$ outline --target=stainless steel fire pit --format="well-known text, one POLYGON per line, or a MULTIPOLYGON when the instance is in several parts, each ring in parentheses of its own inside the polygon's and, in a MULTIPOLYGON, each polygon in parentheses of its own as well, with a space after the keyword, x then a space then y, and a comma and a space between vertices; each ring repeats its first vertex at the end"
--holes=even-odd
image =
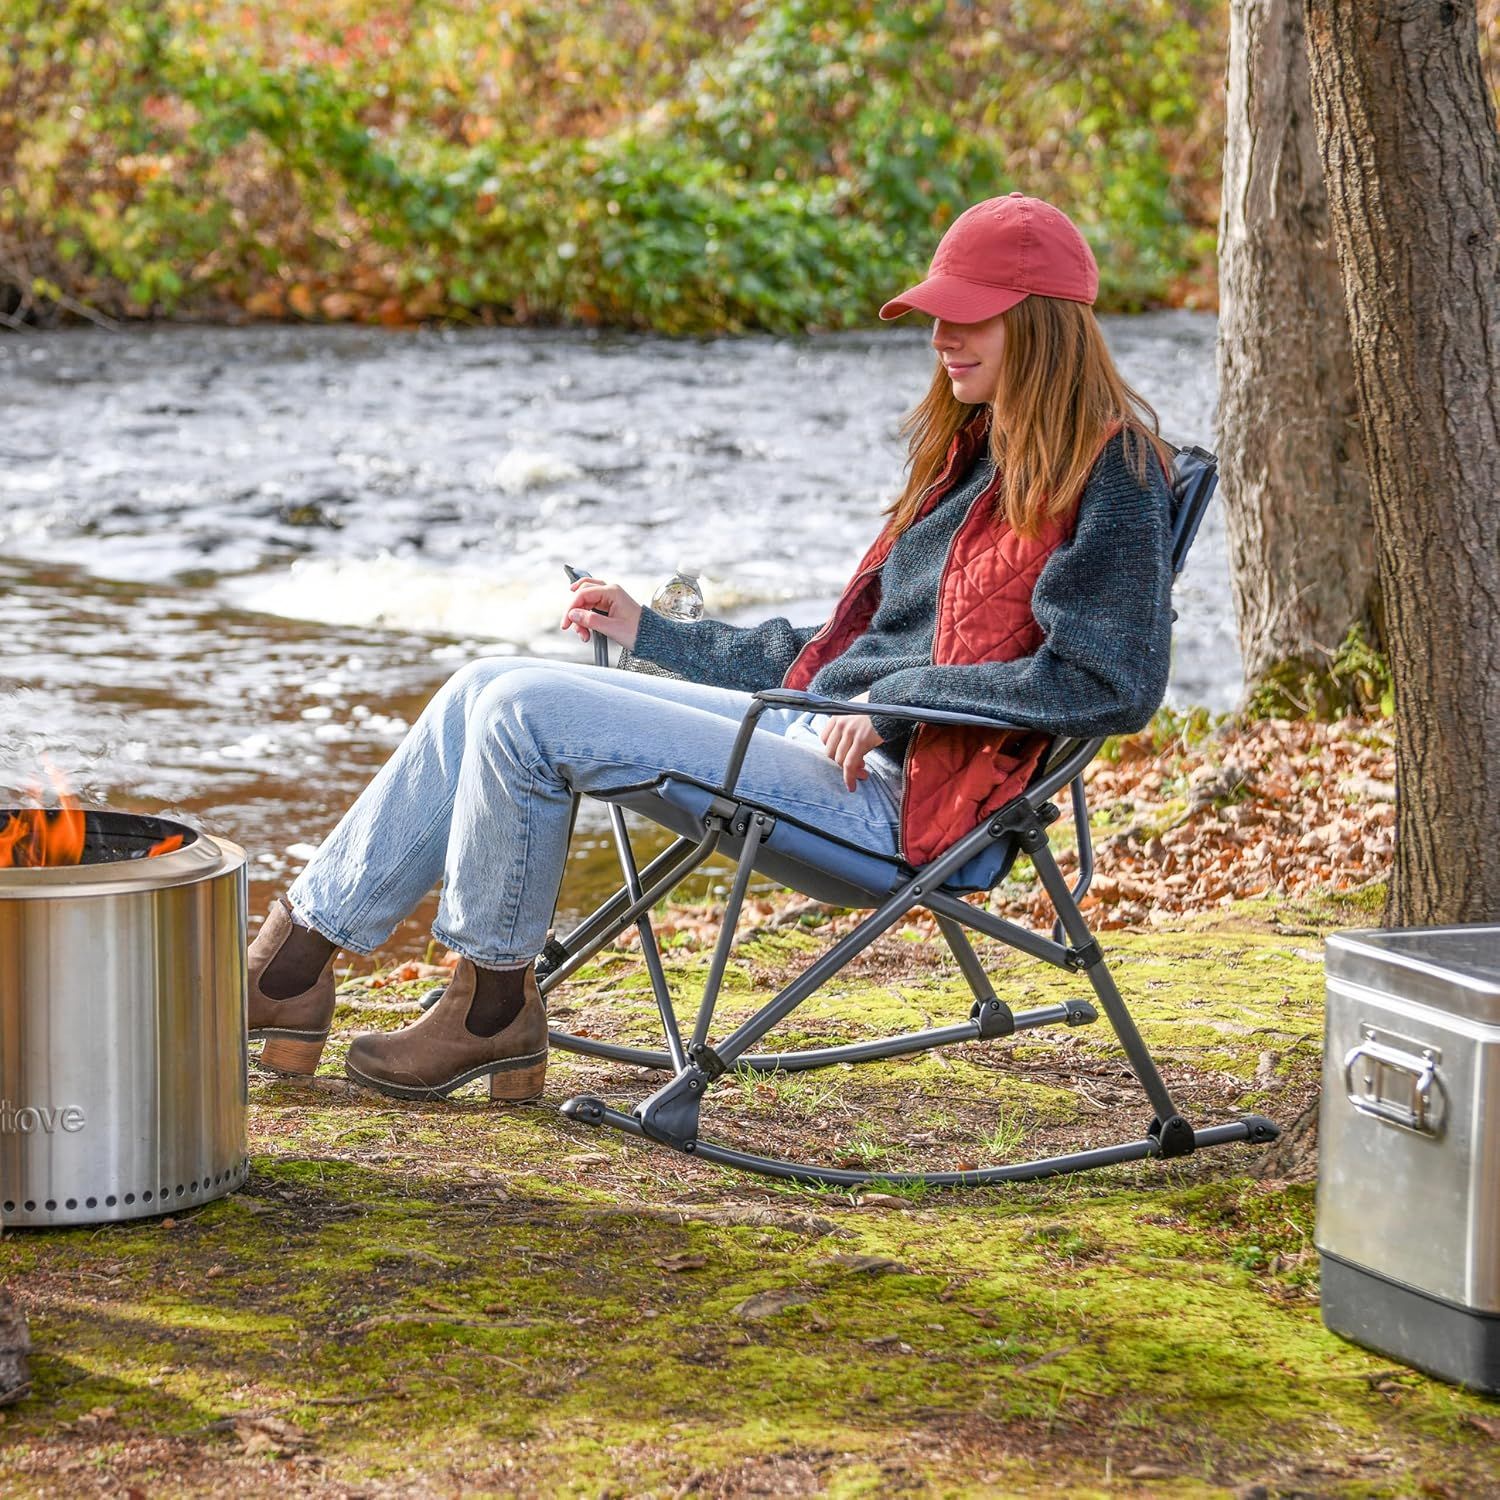
POLYGON ((237 846, 164 819, 92 810, 87 813, 83 863, 62 867, 0 869, 0 1215, 7 1227, 94 1223, 158 1214, 211 1200, 237 1187, 245 1177, 247 883, 244 852, 237 846), (152 856, 150 849, 177 834, 182 847, 152 856))

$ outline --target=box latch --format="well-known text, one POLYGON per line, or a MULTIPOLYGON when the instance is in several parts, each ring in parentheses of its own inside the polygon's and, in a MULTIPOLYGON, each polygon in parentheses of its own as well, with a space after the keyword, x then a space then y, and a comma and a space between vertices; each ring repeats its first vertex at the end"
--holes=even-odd
POLYGON ((1371 1026, 1361 1026, 1362 1041, 1345 1055, 1344 1069, 1348 1098, 1356 1110, 1407 1130, 1436 1137, 1443 1131, 1443 1094, 1437 1070, 1441 1060, 1440 1050, 1381 1032, 1371 1026))

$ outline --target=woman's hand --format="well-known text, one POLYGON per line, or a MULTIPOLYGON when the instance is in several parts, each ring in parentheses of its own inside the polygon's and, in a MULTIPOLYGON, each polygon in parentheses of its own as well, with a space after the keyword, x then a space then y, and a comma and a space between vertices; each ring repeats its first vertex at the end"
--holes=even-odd
MULTIPOLYGON (((864 765, 866 755, 885 741, 876 731, 869 716, 861 715, 838 715, 830 717, 821 734, 827 753, 843 770, 847 790, 853 791, 859 780, 867 779, 869 773, 864 765)), ((849 701, 868 701, 867 692, 849 701)))
POLYGON ((627 650, 633 649, 637 637, 642 608, 621 586, 603 583, 591 578, 583 578, 572 584, 573 599, 560 624, 560 629, 572 629, 587 642, 591 630, 597 630, 627 650))

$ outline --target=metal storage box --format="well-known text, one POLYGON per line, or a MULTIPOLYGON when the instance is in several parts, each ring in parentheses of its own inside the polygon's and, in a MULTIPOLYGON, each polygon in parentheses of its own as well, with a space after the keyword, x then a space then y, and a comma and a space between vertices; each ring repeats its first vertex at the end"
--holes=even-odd
POLYGON ((1323 1320, 1333 1332, 1431 1373, 1488 1392, 1500 1392, 1500 926, 1478 926, 1359 932, 1331 936, 1326 955, 1327 1017, 1320 1124, 1316 1243, 1321 1259, 1323 1320))

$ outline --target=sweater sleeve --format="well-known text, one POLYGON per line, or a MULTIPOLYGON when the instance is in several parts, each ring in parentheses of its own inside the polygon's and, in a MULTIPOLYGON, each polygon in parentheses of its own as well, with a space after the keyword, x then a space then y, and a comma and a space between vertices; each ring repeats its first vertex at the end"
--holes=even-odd
POLYGON ((746 628, 711 620, 689 622, 669 619, 646 607, 642 612, 633 653, 699 683, 750 692, 777 687, 800 652, 822 626, 796 627, 780 616, 746 628))
MULTIPOLYGON (((869 699, 907 707, 958 710, 1067 736, 1086 737, 1132 732, 1144 727, 1165 696, 1170 656, 1171 611, 1170 494, 1159 465, 1149 460, 1145 483, 1138 478, 1118 436, 1107 445, 1090 474, 1080 504, 1073 536, 1050 555, 1033 588, 1032 610, 1045 638, 1035 653, 1016 661, 907 668, 874 682, 869 699)), ((910 722, 874 715, 873 726, 887 741, 900 742, 912 731, 910 722)))

